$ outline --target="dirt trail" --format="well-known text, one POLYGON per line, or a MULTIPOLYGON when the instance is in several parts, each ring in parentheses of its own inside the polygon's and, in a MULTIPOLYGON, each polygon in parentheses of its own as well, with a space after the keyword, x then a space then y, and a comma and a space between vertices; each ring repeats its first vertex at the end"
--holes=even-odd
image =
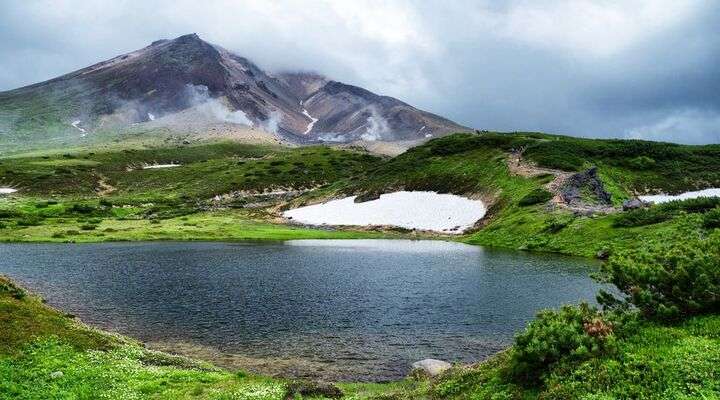
POLYGON ((562 193, 564 187, 570 178, 577 174, 555 169, 539 167, 522 159, 523 150, 519 151, 513 151, 508 158, 508 167, 511 173, 517 175, 525 177, 535 177, 548 174, 554 176, 553 180, 542 186, 554 195, 551 201, 552 205, 578 213, 585 214, 591 214, 596 212, 605 213, 610 213, 618 211, 611 206, 580 203, 567 204, 562 193))
POLYGON ((564 204, 564 203, 560 194, 560 190, 568 178, 574 174, 572 173, 555 169, 545 168, 536 166, 531 163, 527 162, 522 159, 522 151, 513 151, 508 158, 508 166, 511 173, 517 175, 530 178, 548 174, 554 176, 553 180, 544 185, 546 189, 555 195, 552 201, 556 204, 564 204))
POLYGON ((94 191, 100 196, 107 196, 118 189, 111 185, 107 182, 108 178, 103 175, 98 173, 94 173, 98 180, 97 182, 97 186, 94 191))

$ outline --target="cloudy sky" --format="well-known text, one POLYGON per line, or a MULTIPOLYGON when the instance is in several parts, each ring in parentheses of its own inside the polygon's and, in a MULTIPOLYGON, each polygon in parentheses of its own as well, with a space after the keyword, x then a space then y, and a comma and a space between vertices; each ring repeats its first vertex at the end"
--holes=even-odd
POLYGON ((205 39, 250 58, 268 70, 300 69, 318 71, 338 80, 392 96, 474 128, 507 131, 528 130, 596 137, 627 137, 695 143, 720 143, 720 2, 696 0, 565 0, 451 1, 293 0, 281 1, 251 0, 204 1, 166 0, 146 1, 0 0, 0 91, 48 79, 143 46, 157 39, 195 32, 205 39))

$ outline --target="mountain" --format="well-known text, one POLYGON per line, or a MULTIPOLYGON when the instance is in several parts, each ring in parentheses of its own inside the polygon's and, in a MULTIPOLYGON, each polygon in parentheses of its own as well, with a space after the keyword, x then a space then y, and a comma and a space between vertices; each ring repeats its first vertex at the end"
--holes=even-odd
POLYGON ((392 97, 378 95, 362 88, 335 81, 314 73, 288 72, 274 75, 264 71, 252 62, 221 47, 204 41, 194 33, 171 40, 158 40, 146 47, 44 82, 0 93, 0 135, 17 140, 49 139, 66 132, 85 137, 97 132, 152 122, 151 126, 162 125, 161 120, 176 129, 183 130, 172 116, 194 110, 190 119, 250 126, 274 133, 286 139, 298 142, 331 141, 336 142, 417 140, 468 129, 442 117, 420 110, 392 97))

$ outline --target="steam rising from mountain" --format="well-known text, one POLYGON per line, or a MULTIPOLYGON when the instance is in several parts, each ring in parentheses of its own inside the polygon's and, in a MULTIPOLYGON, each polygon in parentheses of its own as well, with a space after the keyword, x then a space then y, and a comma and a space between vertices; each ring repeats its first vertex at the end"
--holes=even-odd
POLYGON ((207 86, 201 85, 197 85, 187 84, 186 89, 189 104, 210 118, 214 118, 218 121, 246 125, 253 127, 255 125, 242 110, 232 110, 218 98, 211 98, 207 86))

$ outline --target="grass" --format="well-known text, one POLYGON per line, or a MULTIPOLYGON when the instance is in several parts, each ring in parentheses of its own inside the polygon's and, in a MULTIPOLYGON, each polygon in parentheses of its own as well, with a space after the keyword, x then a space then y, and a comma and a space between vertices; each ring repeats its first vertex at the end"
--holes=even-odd
POLYGON ((165 240, 203 240, 207 241, 220 240, 228 241, 245 240, 335 239, 377 238, 386 237, 404 237, 400 233, 344 230, 327 230, 306 228, 280 224, 273 224, 244 210, 223 210, 212 212, 200 212, 185 216, 166 219, 99 219, 97 223, 78 222, 76 218, 51 218, 43 220, 42 224, 31 226, 19 226, 12 229, 0 230, 0 240, 10 242, 79 242, 130 241, 165 240), (86 229, 91 226, 95 228, 86 229))
MULTIPOLYGON (((548 193, 542 188, 553 176, 528 178, 511 174, 507 164, 508 152, 524 148, 524 158, 545 167, 558 167, 574 170, 597 164, 600 175, 616 206, 635 192, 651 188, 668 192, 713 184, 720 169, 710 161, 716 154, 716 146, 686 146, 634 141, 580 139, 532 133, 503 134, 485 133, 481 135, 461 134, 435 139, 391 159, 382 159, 357 152, 336 150, 320 146, 296 148, 226 142, 208 142, 192 145, 143 145, 95 149, 91 148, 32 153, 0 159, 0 182, 21 189, 18 195, 0 202, 0 241, 202 240, 393 237, 393 233, 333 231, 292 227, 274 223, 275 206, 288 207, 330 197, 353 194, 370 195, 398 190, 430 190, 482 198, 491 205, 482 228, 459 239, 472 244, 590 256, 614 247, 623 248, 649 238, 669 236, 675 229, 706 229, 705 223, 685 214, 698 211, 665 205, 646 210, 610 215, 579 216, 545 207, 548 193), (306 190, 306 194, 294 199, 270 199, 262 209, 245 209, 246 204, 267 199, 239 197, 217 206, 211 198, 235 192, 258 193, 287 189, 306 190), (140 166, 155 163, 181 163, 177 168, 144 170, 140 166), (114 189, 99 197, 96 190, 109 187, 114 189), (636 156, 641 149, 646 156, 636 156)), ((703 205, 703 213, 717 204, 703 205)))
POLYGON ((524 386, 510 380, 506 374, 511 350, 498 354, 488 361, 474 366, 455 368, 430 385, 414 392, 400 390, 395 393, 396 399, 591 399, 712 399, 720 397, 720 371, 716 368, 720 360, 720 316, 705 316, 691 319, 677 326, 669 326, 647 323, 637 328, 635 333, 620 341, 618 350, 615 354, 594 358, 581 363, 559 365, 552 370, 538 386, 524 386))

